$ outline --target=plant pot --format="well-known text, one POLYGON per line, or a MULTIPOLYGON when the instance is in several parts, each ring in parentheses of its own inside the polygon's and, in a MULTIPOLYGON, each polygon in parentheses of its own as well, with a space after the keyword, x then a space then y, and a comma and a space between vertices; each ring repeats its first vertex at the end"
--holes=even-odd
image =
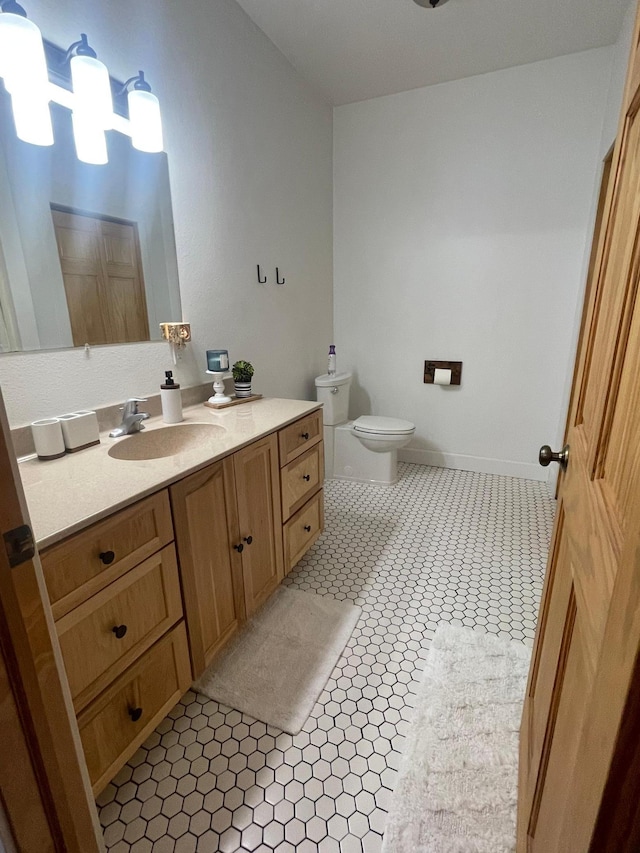
POLYGON ((247 382, 234 381, 235 391, 235 396, 238 398, 246 398, 252 396, 251 385, 251 381, 247 382))

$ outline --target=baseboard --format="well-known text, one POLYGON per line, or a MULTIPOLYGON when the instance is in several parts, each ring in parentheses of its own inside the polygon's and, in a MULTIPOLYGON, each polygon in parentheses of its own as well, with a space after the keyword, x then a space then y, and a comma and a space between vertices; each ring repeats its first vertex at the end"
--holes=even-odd
POLYGON ((521 478, 545 482, 549 477, 548 470, 534 463, 519 462, 435 451, 405 448, 398 451, 398 459, 401 461, 425 465, 492 474, 521 478))

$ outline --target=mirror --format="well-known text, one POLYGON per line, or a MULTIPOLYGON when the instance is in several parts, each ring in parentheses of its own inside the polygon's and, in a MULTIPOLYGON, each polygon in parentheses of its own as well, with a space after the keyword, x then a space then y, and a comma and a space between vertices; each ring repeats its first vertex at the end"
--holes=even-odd
POLYGON ((167 159, 165 154, 147 154, 134 150, 128 137, 113 131, 107 133, 109 164, 102 166, 87 165, 76 158, 69 110, 51 103, 55 143, 49 148, 26 144, 16 138, 9 98, 4 91, 0 95, 0 327, 0 352, 22 351, 161 339, 159 322, 182 319, 167 159))

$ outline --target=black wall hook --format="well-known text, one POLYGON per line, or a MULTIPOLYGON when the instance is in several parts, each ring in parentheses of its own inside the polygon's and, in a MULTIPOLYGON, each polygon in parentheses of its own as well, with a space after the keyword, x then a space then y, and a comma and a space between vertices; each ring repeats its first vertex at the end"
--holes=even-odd
POLYGON ((279 274, 279 269, 280 268, 276 267, 276 283, 280 285, 285 284, 285 280, 284 276, 280 281, 279 274))
POLYGON ((257 271, 258 283, 262 284, 267 282, 267 276, 265 275, 264 279, 261 278, 261 274, 260 265, 257 265, 257 271))

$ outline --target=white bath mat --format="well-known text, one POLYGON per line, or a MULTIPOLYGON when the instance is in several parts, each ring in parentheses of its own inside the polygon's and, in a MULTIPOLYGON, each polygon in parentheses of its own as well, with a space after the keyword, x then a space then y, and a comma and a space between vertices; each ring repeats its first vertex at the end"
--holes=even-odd
POLYGON ((407 741, 403 761, 384 836, 383 853, 512 853, 515 849, 517 790, 518 736, 531 652, 524 644, 440 622, 433 639, 426 662, 423 683, 418 693, 414 720, 407 741))
POLYGON ((340 656, 360 615, 360 607, 325 596, 279 587, 222 654, 194 685, 194 689, 225 705, 238 710, 291 734, 297 734, 302 728, 340 656))

